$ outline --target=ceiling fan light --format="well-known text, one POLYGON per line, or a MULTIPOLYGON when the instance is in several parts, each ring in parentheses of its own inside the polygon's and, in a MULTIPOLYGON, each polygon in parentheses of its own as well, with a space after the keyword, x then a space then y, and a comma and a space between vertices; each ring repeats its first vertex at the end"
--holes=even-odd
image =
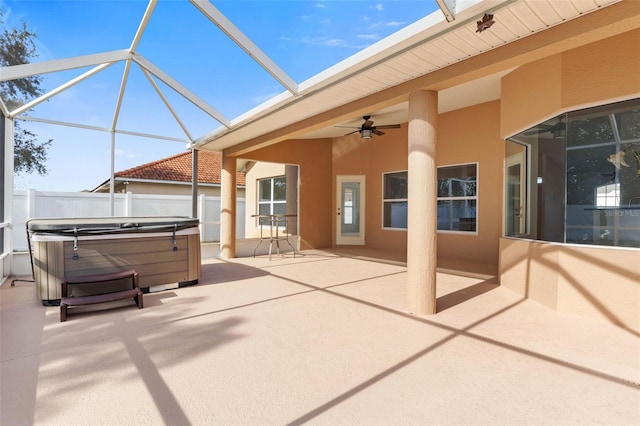
POLYGON ((364 139, 371 139, 372 137, 372 130, 370 129, 362 129, 361 132, 361 138, 364 139))

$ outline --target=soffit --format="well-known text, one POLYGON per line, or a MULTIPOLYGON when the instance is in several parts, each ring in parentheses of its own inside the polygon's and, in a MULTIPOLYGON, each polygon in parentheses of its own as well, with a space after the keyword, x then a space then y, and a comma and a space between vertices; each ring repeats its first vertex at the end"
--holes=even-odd
MULTIPOLYGON (((482 1, 457 12, 454 22, 446 22, 440 13, 430 15, 401 31, 301 84, 297 94, 284 93, 232 121, 230 127, 217 129, 195 142, 200 149, 222 150, 247 142, 372 95, 442 69, 470 58, 618 2, 619 0, 535 0, 505 0, 501 1, 482 1), (494 13, 496 22, 489 30, 478 33, 476 23, 485 13, 494 13)), ((363 113, 371 115, 377 126, 407 121, 407 104, 403 99, 383 108, 366 111, 355 111, 349 116, 339 116, 318 126, 298 130, 288 136, 298 138, 337 137, 345 133, 345 129, 336 126, 361 125, 363 113)), ((498 73, 465 83, 461 86, 447 87, 439 91, 439 113, 500 98, 500 78, 510 70, 503 70, 498 73)), ((287 135, 280 131, 279 140, 284 139, 287 135)))

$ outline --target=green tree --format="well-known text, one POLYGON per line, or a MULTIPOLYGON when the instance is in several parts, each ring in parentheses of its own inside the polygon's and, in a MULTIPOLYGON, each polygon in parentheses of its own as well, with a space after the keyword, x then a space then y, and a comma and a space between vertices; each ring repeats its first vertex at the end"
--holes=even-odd
MULTIPOLYGON (((0 9, 0 24, 3 28, 0 34, 0 66, 4 67, 29 63, 31 59, 37 57, 35 41, 37 37, 35 33, 31 32, 24 21, 21 28, 6 28, 4 18, 4 13, 0 9)), ((21 127, 20 123, 16 122, 14 126, 14 173, 30 173, 36 172, 42 175, 47 174, 46 162, 47 151, 53 140, 41 143, 37 140, 37 136, 32 132, 21 127)), ((41 86, 41 80, 39 76, 32 76, 14 80, 0 82, 0 95, 10 111, 28 102, 32 99, 42 94, 41 86)))

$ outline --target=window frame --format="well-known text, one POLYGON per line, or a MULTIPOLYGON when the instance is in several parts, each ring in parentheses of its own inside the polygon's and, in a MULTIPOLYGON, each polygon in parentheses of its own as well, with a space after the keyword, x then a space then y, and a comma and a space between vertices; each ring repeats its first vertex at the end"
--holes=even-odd
MULTIPOLYGON (((449 168, 475 165, 475 179, 476 187, 475 196, 457 197, 441 197, 437 196, 437 190, 436 193, 436 207, 439 201, 450 201, 473 200, 475 201, 475 228, 473 231, 453 230, 443 230, 437 229, 437 233, 459 235, 476 236, 480 233, 478 231, 480 222, 479 213, 479 194, 480 184, 479 186, 480 178, 480 163, 477 161, 473 162, 469 162, 441 165, 437 166, 436 175, 436 183, 437 185, 438 175, 437 171, 442 168, 449 168)), ((437 211, 436 213, 436 219, 438 216, 437 211)))
MULTIPOLYGON (((505 237, 569 245, 640 249, 637 217, 640 217, 640 203, 635 203, 640 197, 635 179, 640 173, 640 161, 629 155, 623 164, 624 157, 617 157, 618 153, 640 152, 640 134, 636 131, 640 104, 640 97, 620 101, 603 103, 587 108, 569 109, 551 118, 505 138, 507 143, 514 143, 527 147, 527 152, 540 149, 540 140, 549 142, 550 138, 537 138, 530 141, 520 135, 543 130, 555 120, 564 124, 565 132, 558 139, 557 143, 563 155, 561 163, 564 167, 556 173, 556 181, 562 183, 562 194, 556 194, 557 185, 537 190, 535 176, 541 172, 539 164, 528 158, 526 165, 527 187, 527 199, 535 199, 535 203, 528 201, 527 219, 531 224, 526 235, 511 235, 504 231, 505 237), (562 212, 558 209, 556 221, 548 219, 546 210, 539 208, 550 196, 562 201, 562 212), (562 228, 546 225, 560 223, 562 228)), ((504 192, 503 216, 507 218, 508 193, 504 192)))
POLYGON ((407 231, 408 226, 403 228, 397 227, 389 227, 385 226, 385 203, 402 202, 406 202, 408 207, 408 193, 406 198, 385 198, 385 176, 389 175, 401 173, 407 173, 407 183, 408 181, 408 170, 395 170, 397 171, 382 172, 382 187, 381 196, 382 200, 381 217, 381 227, 383 230, 396 231, 407 231))
MULTIPOLYGON (((286 195, 284 200, 274 200, 274 183, 276 179, 284 179, 286 185, 286 175, 277 175, 279 176, 274 176, 257 179, 256 182, 257 187, 256 190, 256 214, 260 216, 260 207, 263 205, 269 205, 269 214, 274 214, 274 204, 283 204, 286 211, 286 195), (261 201, 261 184, 265 181, 270 181, 270 200, 266 201, 261 201)), ((256 223, 261 223, 258 216, 256 223)), ((286 194, 286 188, 285 191, 286 194)))

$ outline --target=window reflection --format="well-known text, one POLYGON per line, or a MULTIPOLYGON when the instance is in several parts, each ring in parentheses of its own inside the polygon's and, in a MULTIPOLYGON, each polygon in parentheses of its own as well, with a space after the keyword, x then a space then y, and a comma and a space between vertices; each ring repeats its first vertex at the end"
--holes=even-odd
POLYGON ((383 174, 383 228, 407 229, 408 199, 408 175, 407 171, 388 173, 383 174))
POLYGON ((286 214, 286 179, 283 175, 279 177, 275 177, 262 179, 258 180, 258 212, 260 215, 279 214, 286 214))
MULTIPOLYGON (((583 244, 640 247, 640 98, 628 101, 572 112, 554 118, 510 138, 507 147, 516 143, 528 152, 526 195, 527 202, 526 212, 529 216, 529 229, 526 237, 548 241, 560 241, 583 244)), ((514 192, 506 190, 506 206, 512 206, 511 211, 506 211, 504 216, 514 215, 516 202, 511 200, 514 192)), ((509 233, 514 227, 506 226, 506 235, 518 235, 509 233)))
POLYGON ((461 165, 438 167, 437 175, 438 179, 437 194, 437 229, 448 231, 476 231, 477 209, 477 164, 465 164, 461 165))

